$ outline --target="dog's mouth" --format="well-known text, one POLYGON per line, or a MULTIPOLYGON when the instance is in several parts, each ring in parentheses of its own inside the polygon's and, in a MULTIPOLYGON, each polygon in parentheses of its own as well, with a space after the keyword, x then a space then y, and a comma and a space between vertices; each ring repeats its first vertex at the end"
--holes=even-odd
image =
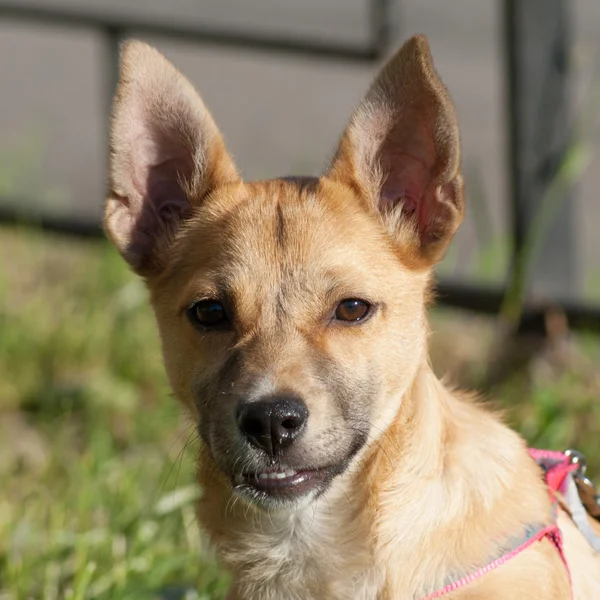
POLYGON ((269 504, 274 502, 279 504, 296 501, 307 496, 315 496, 323 492, 334 477, 344 471, 346 464, 345 460, 343 464, 325 466, 327 467, 294 469, 286 467, 276 467, 262 471, 245 472, 236 474, 233 479, 233 487, 234 491, 243 495, 260 504, 269 504))
POLYGON ((339 460, 322 465, 303 465, 299 466, 286 462, 284 454, 271 462, 255 463, 252 467, 246 466, 229 474, 233 493, 260 507, 271 509, 297 507, 313 501, 326 491, 336 477, 343 474, 366 443, 367 431, 356 433, 347 453, 339 460))

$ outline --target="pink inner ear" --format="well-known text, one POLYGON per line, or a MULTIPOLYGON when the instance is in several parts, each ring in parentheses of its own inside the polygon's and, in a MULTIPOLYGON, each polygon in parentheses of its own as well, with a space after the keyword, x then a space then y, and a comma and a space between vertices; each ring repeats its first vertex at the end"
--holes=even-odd
POLYGON ((133 166, 132 181, 135 189, 142 201, 142 214, 140 214, 139 225, 146 230, 153 226, 159 228, 187 214, 190 208, 189 201, 180 183, 191 179, 193 168, 193 159, 191 155, 187 155, 185 147, 181 140, 173 138, 157 129, 153 131, 143 131, 138 134, 133 145, 133 166))
POLYGON ((177 148, 167 136, 160 136, 160 132, 153 132, 152 136, 146 131, 138 134, 132 146, 131 167, 130 176, 134 193, 131 198, 121 200, 127 213, 119 228, 127 227, 129 230, 127 251, 132 262, 137 261, 136 267, 141 267, 141 262, 149 257, 157 236, 171 229, 180 221, 190 215, 191 205, 180 182, 191 179, 193 166, 192 157, 182 156, 182 148, 177 148))
POLYGON ((421 161, 405 152, 387 152, 381 159, 385 180, 381 189, 379 204, 380 211, 387 212, 392 210, 401 203, 403 213, 411 216, 416 215, 419 232, 424 232, 434 216, 430 213, 434 208, 431 196, 431 170, 421 161))
POLYGON ((435 210, 434 191, 432 187, 433 172, 438 158, 430 119, 424 106, 406 108, 402 115, 402 119, 396 122, 387 135, 379 154, 380 167, 383 175, 383 183, 380 192, 379 208, 386 211, 393 210, 398 204, 402 203, 402 212, 415 218, 419 232, 423 236, 431 222, 435 220, 435 210))

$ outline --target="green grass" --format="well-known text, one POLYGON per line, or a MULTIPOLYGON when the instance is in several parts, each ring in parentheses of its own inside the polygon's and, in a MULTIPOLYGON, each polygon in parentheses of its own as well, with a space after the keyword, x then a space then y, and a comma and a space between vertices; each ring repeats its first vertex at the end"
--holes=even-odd
POLYGON ((0 463, 0 599, 78 599, 222 598, 228 581, 203 548, 203 539, 194 524, 194 431, 172 399, 163 374, 157 337, 143 286, 128 272, 114 252, 105 243, 83 243, 0 229, 0 251, 5 258, 0 268, 0 463))
MULTIPOLYGON (((222 599, 228 581, 206 549, 194 517, 194 430, 170 395, 163 371, 156 332, 143 285, 130 274, 111 247, 101 242, 82 242, 11 229, 0 230, 0 406, 0 600, 50 599, 222 599)), ((511 422, 535 445, 559 448, 576 446, 588 454, 593 471, 600 473, 600 380, 588 367, 571 369, 552 379, 533 380, 517 373, 496 390, 499 402, 510 409, 511 422)), ((433 354, 438 369, 461 373, 461 379, 479 385, 483 376, 482 356, 492 337, 491 324, 480 319, 455 317, 439 310, 434 316, 433 354)), ((584 358, 593 365, 600 357, 600 343, 591 336, 577 341, 584 358)))

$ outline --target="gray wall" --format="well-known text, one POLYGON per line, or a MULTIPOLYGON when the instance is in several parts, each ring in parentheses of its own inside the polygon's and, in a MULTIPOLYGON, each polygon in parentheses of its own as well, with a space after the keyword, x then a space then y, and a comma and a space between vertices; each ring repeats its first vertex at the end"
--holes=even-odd
MULTIPOLYGON (((2 21, 0 17, 0 195, 10 193, 50 205, 54 210, 99 215, 102 203, 106 137, 107 85, 105 71, 106 49, 99 33, 2 21)), ((353 107, 360 99, 377 67, 202 47, 194 44, 152 39, 198 87, 220 126, 242 172, 250 179, 292 173, 318 173, 332 150, 353 107)), ((470 208, 467 221, 441 270, 464 277, 501 278, 506 255, 506 206, 504 100, 499 2, 486 0, 401 0, 398 12, 398 41, 415 32, 427 33, 438 69, 455 99, 461 124, 470 208)), ((169 3, 145 0, 19 0, 24 4, 48 3, 134 14, 143 10, 148 17, 218 26, 362 42, 368 38, 366 0, 173 0, 169 3)), ((595 156, 579 191, 575 206, 580 234, 578 251, 584 262, 587 292, 600 301, 600 235, 600 205, 596 191, 600 186, 600 158, 595 156)), ((576 0, 573 4, 577 40, 578 98, 583 96, 592 71, 599 75, 600 3, 596 0, 576 0)), ((596 149, 600 147, 596 129, 596 149)))

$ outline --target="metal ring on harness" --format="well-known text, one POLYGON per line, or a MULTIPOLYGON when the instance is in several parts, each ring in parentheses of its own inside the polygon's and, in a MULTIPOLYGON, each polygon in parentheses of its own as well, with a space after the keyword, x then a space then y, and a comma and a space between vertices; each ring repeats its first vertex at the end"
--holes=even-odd
POLYGON ((573 477, 582 503, 589 514, 596 519, 600 520, 600 496, 594 482, 585 476, 587 468, 587 462, 583 454, 573 449, 568 449, 565 453, 572 463, 577 465, 577 469, 573 473, 573 477))

